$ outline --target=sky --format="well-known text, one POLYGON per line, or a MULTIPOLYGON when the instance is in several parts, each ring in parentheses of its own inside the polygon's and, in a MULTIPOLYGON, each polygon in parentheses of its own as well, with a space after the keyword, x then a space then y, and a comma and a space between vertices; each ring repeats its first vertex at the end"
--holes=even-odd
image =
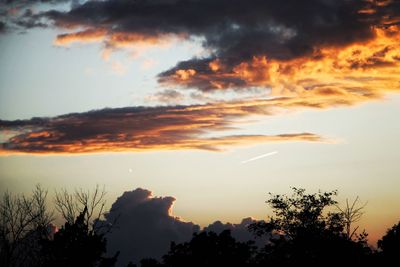
POLYGON ((304 188, 311 192, 338 190, 340 202, 358 197, 366 204, 364 217, 359 223, 370 235, 372 243, 400 218, 399 170, 400 125, 398 119, 400 112, 400 3, 394 0, 366 1, 315 0, 306 2, 287 0, 283 6, 282 1, 201 0, 147 0, 53 1, 0 1, 0 191, 29 192, 38 182, 51 191, 61 188, 93 188, 96 184, 105 185, 110 206, 123 192, 141 188, 150 190, 154 196, 174 196, 173 214, 186 222, 194 222, 204 227, 217 220, 236 223, 247 217, 263 219, 272 214, 265 203, 269 193, 288 194, 291 186, 304 188))

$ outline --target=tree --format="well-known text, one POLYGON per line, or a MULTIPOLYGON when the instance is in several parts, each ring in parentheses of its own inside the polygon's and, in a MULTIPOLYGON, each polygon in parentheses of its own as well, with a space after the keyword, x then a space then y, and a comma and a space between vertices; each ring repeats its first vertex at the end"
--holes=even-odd
POLYGON ((46 238, 50 235, 49 228, 53 219, 53 213, 49 211, 46 204, 47 196, 47 192, 38 184, 29 197, 22 195, 14 195, 9 192, 5 192, 0 202, 0 266, 26 266, 37 260, 38 255, 37 251, 41 249, 37 241, 42 238, 46 238))
POLYGON ((108 258, 104 257, 106 250, 106 240, 103 234, 99 234, 89 228, 86 218, 87 208, 83 210, 72 224, 67 221, 63 227, 55 234, 53 239, 43 239, 42 266, 57 266, 61 267, 78 266, 92 267, 99 266, 99 267, 114 266, 118 256, 118 252, 113 258, 108 258))
POLYGON ((84 219, 86 224, 91 227, 99 226, 97 223, 103 216, 105 214, 104 210, 106 202, 105 200, 106 192, 103 186, 102 190, 97 184, 95 188, 92 192, 90 191, 85 191, 82 189, 76 189, 74 193, 69 193, 65 188, 60 191, 56 191, 54 201, 56 210, 58 211, 64 220, 70 224, 74 223, 76 217, 85 211, 84 215, 84 219))
POLYGON ((399 261, 400 249, 400 221, 399 223, 395 225, 391 228, 387 230, 386 234, 382 237, 382 239, 378 241, 378 247, 381 251, 381 255, 383 256, 384 261, 388 262, 397 262, 399 261))
POLYGON ((252 242, 244 243, 238 242, 232 237, 229 230, 225 230, 219 234, 212 232, 207 232, 195 233, 191 241, 180 244, 171 243, 170 251, 163 257, 165 266, 170 267, 185 267, 189 266, 194 267, 233 266, 240 266, 244 267, 250 265, 255 252, 255 248, 252 242))
POLYGON ((94 266, 105 267, 114 265, 118 254, 111 258, 104 258, 106 240, 104 235, 112 230, 113 224, 106 223, 100 220, 104 214, 105 200, 104 202, 105 192, 97 186, 93 192, 80 190, 76 190, 73 195, 64 190, 56 193, 54 201, 57 210, 66 222, 59 232, 52 223, 54 216, 53 212, 49 210, 46 204, 47 200, 47 193, 39 184, 33 191, 31 196, 16 195, 6 192, 0 200, 0 266, 10 267, 35 266, 70 266, 71 261, 75 266, 94 266), (80 261, 76 261, 76 255, 80 256, 80 261), (69 262, 66 258, 71 258, 69 262))
POLYGON ((288 238, 292 239, 302 234, 303 230, 312 231, 312 230, 319 231, 323 229, 329 229, 335 232, 341 232, 343 229, 342 217, 340 213, 324 213, 324 210, 329 207, 338 204, 333 198, 338 193, 335 191, 313 194, 306 194, 304 189, 291 188, 293 189, 293 193, 290 197, 283 195, 273 195, 270 193, 271 198, 266 201, 271 207, 275 216, 271 218, 268 223, 263 222, 254 224, 250 226, 251 230, 259 235, 271 232, 273 230, 278 233, 284 234, 288 238))
POLYGON ((301 264, 314 265, 325 264, 329 263, 334 264, 360 264, 363 260, 365 255, 369 253, 365 238, 355 241, 348 239, 344 232, 346 224, 342 212, 330 212, 327 210, 337 204, 333 197, 337 195, 337 191, 325 192, 319 192, 315 194, 306 194, 305 189, 292 188, 294 193, 290 196, 280 195, 271 195, 271 198, 265 202, 270 205, 275 215, 267 222, 256 223, 250 226, 250 230, 259 235, 263 235, 269 233, 273 233, 275 237, 270 239, 271 243, 266 246, 263 253, 259 255, 259 261, 264 263, 289 265, 288 266, 301 264))
POLYGON ((354 223, 359 221, 364 213, 363 210, 365 207, 367 203, 363 204, 364 205, 359 205, 359 197, 357 196, 350 206, 348 199, 346 199, 346 205, 343 209, 339 205, 335 205, 340 212, 343 220, 344 226, 345 234, 349 239, 353 239, 354 237, 359 238, 363 238, 363 235, 365 235, 365 231, 364 231, 359 235, 357 235, 357 231, 359 227, 360 226, 353 227, 354 223))

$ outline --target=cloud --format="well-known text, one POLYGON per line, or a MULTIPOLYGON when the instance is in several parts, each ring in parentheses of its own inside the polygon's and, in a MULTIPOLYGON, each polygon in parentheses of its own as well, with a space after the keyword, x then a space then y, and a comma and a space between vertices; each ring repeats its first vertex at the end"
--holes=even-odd
POLYGON ((206 231, 210 231, 214 232, 218 234, 225 230, 230 230, 232 235, 236 240, 241 242, 254 241, 258 247, 263 248, 269 241, 269 236, 264 236, 259 238, 255 238, 254 234, 253 234, 247 229, 250 224, 258 222, 258 220, 249 217, 243 219, 239 224, 229 223, 223 223, 220 221, 216 221, 201 230, 206 231))
MULTIPOLYGON (((217 151, 230 146, 252 144, 268 142, 293 141, 324 142, 324 138, 312 133, 294 133, 275 135, 242 135, 212 136, 213 133, 231 129, 239 119, 256 114, 272 114, 273 110, 278 106, 290 108, 300 106, 305 108, 305 103, 290 99, 283 99, 257 100, 250 102, 225 102, 203 105, 156 107, 132 107, 98 110, 82 113, 74 113, 51 118, 33 118, 29 120, 0 121, 0 134, 16 133, 1 144, 0 154, 24 153, 45 154, 70 153, 116 152, 127 151, 160 150, 201 149, 217 151)), ((319 103, 306 103, 312 107, 320 108, 319 103)))
POLYGON ((102 42, 104 46, 104 57, 108 58, 110 50, 136 47, 163 46, 174 40, 202 40, 202 45, 208 55, 184 61, 158 75, 158 81, 167 89, 154 95, 158 100, 171 104, 177 102, 183 94, 176 90, 190 88, 192 100, 202 99, 210 104, 181 106, 107 109, 32 120, 0 122, 1 131, 20 132, 2 143, 1 153, 86 153, 112 151, 137 151, 153 149, 200 149, 217 150, 236 145, 281 141, 322 141, 321 137, 312 133, 293 133, 277 135, 254 134, 221 136, 220 131, 235 127, 238 119, 255 114, 274 115, 278 109, 294 110, 306 108, 319 109, 352 105, 382 98, 387 93, 400 91, 399 73, 400 65, 400 1, 322 0, 299 1, 286 0, 284 6, 280 0, 265 1, 261 0, 144 0, 140 1, 106 0, 74 3, 70 10, 60 9, 55 6, 46 11, 22 13, 15 23, 45 23, 68 31, 57 36, 55 43, 59 45, 69 45, 76 42, 102 42), (241 100, 221 102, 214 99, 211 93, 235 90, 241 100), (268 98, 243 99, 241 92, 256 89, 268 91, 268 98))
POLYGON ((323 0, 315 0, 304 2, 289 0, 283 6, 281 1, 275 0, 269 1, 257 0, 250 2, 242 0, 222 0, 180 1, 172 0, 120 1, 105 0, 107 1, 89 1, 66 12, 54 10, 42 14, 59 27, 69 27, 104 28, 111 32, 143 34, 157 36, 161 34, 184 34, 188 36, 199 36, 205 39, 203 46, 210 49, 219 57, 238 63, 256 56, 266 54, 270 57, 277 59, 286 59, 309 54, 317 47, 326 45, 341 46, 351 43, 369 39, 373 37, 371 26, 385 26, 398 24, 394 19, 399 10, 398 4, 390 1, 374 3, 370 1, 323 0), (382 15, 393 19, 390 25, 389 19, 383 20, 382 15), (362 12, 367 9, 373 10, 376 12, 362 12))
POLYGON ((73 33, 62 34, 58 35, 54 42, 57 45, 61 46, 65 46, 75 42, 94 42, 98 41, 103 40, 103 39, 107 32, 105 30, 99 29, 91 29, 87 30, 73 33))
POLYGON ((57 36, 54 42, 56 45, 63 46, 67 46, 73 43, 83 43, 96 42, 103 41, 107 48, 136 47, 140 47, 142 48, 150 46, 162 46, 175 40, 180 36, 168 34, 160 34, 155 36, 147 34, 131 33, 111 33, 105 28, 91 28, 85 30, 61 34, 57 35, 57 36))
POLYGON ((265 55, 255 56, 248 60, 232 64, 221 58, 194 59, 178 63, 176 67, 164 72, 159 75, 159 82, 166 86, 189 88, 196 88, 201 91, 206 92, 218 91, 230 89, 239 90, 247 90, 254 87, 271 89, 273 95, 295 95, 305 91, 320 90, 329 87, 333 87, 345 94, 357 90, 361 92, 370 92, 371 96, 383 93, 400 91, 400 85, 398 81, 400 64, 400 38, 399 27, 389 29, 376 29, 374 33, 376 37, 363 43, 358 43, 342 47, 328 47, 322 48, 310 55, 284 60, 274 59, 265 55))
MULTIPOLYGON (((172 209, 175 197, 153 197, 151 192, 145 189, 138 188, 132 191, 124 192, 113 204, 109 212, 105 217, 104 223, 114 223, 115 219, 117 223, 111 233, 107 235, 107 250, 110 255, 114 255, 118 251, 120 251, 117 264, 119 266, 126 266, 129 261, 137 262, 144 258, 154 258, 159 259, 168 252, 171 242, 181 243, 188 241, 192 238, 192 233, 201 231, 200 226, 192 222, 186 222, 172 214, 172 209)), ((201 230, 204 231, 211 231, 219 233, 226 229, 231 230, 232 236, 239 241, 245 242, 250 240, 254 241, 262 248, 268 241, 267 237, 256 239, 247 229, 248 225, 258 221, 251 218, 245 218, 238 224, 227 223, 225 224, 220 221, 216 221, 201 230)))
POLYGON ((313 89, 317 93, 332 92, 337 98, 351 96, 357 91, 362 95, 370 94, 372 100, 386 92, 399 91, 400 43, 400 2, 391 0, 380 1, 360 0, 315 0, 305 1, 287 0, 283 6, 280 0, 255 0, 250 2, 243 0, 150 0, 136 1, 106 0, 104 1, 90 1, 75 5, 68 11, 55 9, 35 14, 27 13, 22 20, 49 20, 55 26, 72 32, 58 35, 54 43, 61 45, 67 45, 73 42, 103 42, 107 50, 135 46, 143 47, 163 45, 177 39, 201 39, 204 50, 208 51, 208 56, 186 60, 159 74, 159 82, 166 87, 197 89, 204 92, 210 92, 230 89, 241 90, 258 87, 272 90, 273 95, 286 96, 313 89))
POLYGON ((10 31, 21 30, 40 27, 44 28, 48 26, 47 22, 41 17, 34 14, 33 10, 37 7, 50 6, 51 8, 60 4, 71 2, 71 0, 2 0, 0 3, 0 18, 3 22, 4 27, 10 31))
POLYGON ((170 242, 173 241, 180 243, 190 239, 193 233, 200 230, 199 226, 191 222, 185 222, 178 218, 172 215, 172 208, 175 198, 171 197, 153 197, 151 191, 139 188, 132 191, 123 193, 113 204, 109 212, 106 216, 106 222, 113 223, 117 217, 117 224, 111 233, 107 235, 107 243, 109 255, 114 255, 117 250, 121 251, 118 260, 118 266, 126 266, 129 261, 136 262, 143 258, 159 258, 167 252, 170 246, 170 242))
POLYGON ((146 100, 151 101, 155 101, 161 103, 172 104, 176 104, 181 102, 185 99, 185 95, 178 91, 170 89, 166 89, 166 90, 159 92, 156 93, 146 98, 146 100))

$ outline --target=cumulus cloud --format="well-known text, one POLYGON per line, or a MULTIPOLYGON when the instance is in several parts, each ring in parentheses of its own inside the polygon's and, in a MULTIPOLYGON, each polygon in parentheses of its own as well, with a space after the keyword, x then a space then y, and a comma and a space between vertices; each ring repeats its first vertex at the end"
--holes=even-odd
POLYGON ((251 218, 244 218, 240 224, 223 223, 218 220, 201 230, 199 225, 192 222, 186 222, 172 214, 172 208, 175 198, 171 197, 153 197, 151 191, 139 188, 134 190, 123 193, 113 204, 108 214, 106 215, 105 222, 112 223, 117 219, 117 224, 115 228, 107 237, 108 253, 113 256, 117 251, 120 251, 117 264, 119 266, 126 266, 129 261, 137 262, 144 258, 154 258, 159 259, 168 252, 171 242, 180 243, 190 240, 194 232, 203 231, 211 231, 219 233, 225 230, 230 230, 234 238, 241 242, 255 240, 260 247, 266 244, 268 238, 256 239, 247 229, 248 225, 257 221, 251 218))
POLYGON ((132 191, 123 193, 113 204, 109 212, 106 216, 106 222, 113 222, 117 217, 117 226, 107 237, 108 252, 112 255, 119 251, 118 266, 126 266, 129 261, 136 262, 143 258, 160 258, 168 251, 171 241, 180 243, 189 240, 194 232, 199 231, 199 226, 191 222, 185 222, 178 218, 172 215, 172 206, 175 200, 173 197, 153 197, 151 191, 139 188, 132 191))
MULTIPOLYGON (((29 120, 0 121, 0 134, 4 135, 8 134, 8 139, 0 145, 0 154, 25 153, 45 154, 68 153, 117 152, 123 151, 160 150, 199 149, 216 151, 230 146, 271 142, 294 141, 323 142, 324 138, 312 133, 285 133, 277 135, 264 135, 260 134, 212 136, 213 133, 234 128, 238 119, 255 114, 272 114, 277 107, 285 108, 306 107, 323 108, 326 103, 320 103, 318 99, 308 99, 306 103, 299 99, 281 98, 274 99, 247 101, 225 102, 203 105, 154 107, 130 107, 98 110, 82 113, 74 113, 51 118, 33 118, 29 120)), ((334 105, 334 100, 329 105, 334 105)))

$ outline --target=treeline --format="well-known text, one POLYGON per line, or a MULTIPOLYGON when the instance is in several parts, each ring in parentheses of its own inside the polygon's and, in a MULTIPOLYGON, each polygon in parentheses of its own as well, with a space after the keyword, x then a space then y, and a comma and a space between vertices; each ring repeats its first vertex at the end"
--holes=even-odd
MULTIPOLYGON (((367 233, 359 230, 355 224, 363 214, 363 207, 356 198, 352 203, 346 202, 345 207, 340 207, 335 199, 336 191, 307 194, 304 189, 293 188, 293 194, 289 196, 283 195, 271 195, 267 202, 272 208, 274 215, 266 221, 262 221, 249 225, 249 230, 257 237, 267 237, 268 242, 262 247, 257 247, 253 241, 241 242, 234 239, 228 230, 218 233, 202 231, 194 234, 190 241, 178 244, 172 243, 169 250, 160 260, 152 259, 142 259, 139 264, 117 265, 132 267, 204 267, 239 266, 243 267, 274 266, 397 266, 400 253, 400 223, 392 227, 378 242, 378 249, 372 249, 367 243, 367 233)), ((101 219, 104 212, 104 200, 105 192, 97 187, 93 193, 87 192, 81 190, 71 194, 66 191, 56 192, 54 203, 57 211, 66 223, 59 229, 52 224, 55 216, 46 205, 47 192, 38 186, 30 197, 5 193, 0 202, 0 266, 8 267, 41 266, 89 266, 98 267, 116 266, 118 259, 118 253, 110 257, 106 256, 107 234, 116 224, 104 223, 101 219)))

